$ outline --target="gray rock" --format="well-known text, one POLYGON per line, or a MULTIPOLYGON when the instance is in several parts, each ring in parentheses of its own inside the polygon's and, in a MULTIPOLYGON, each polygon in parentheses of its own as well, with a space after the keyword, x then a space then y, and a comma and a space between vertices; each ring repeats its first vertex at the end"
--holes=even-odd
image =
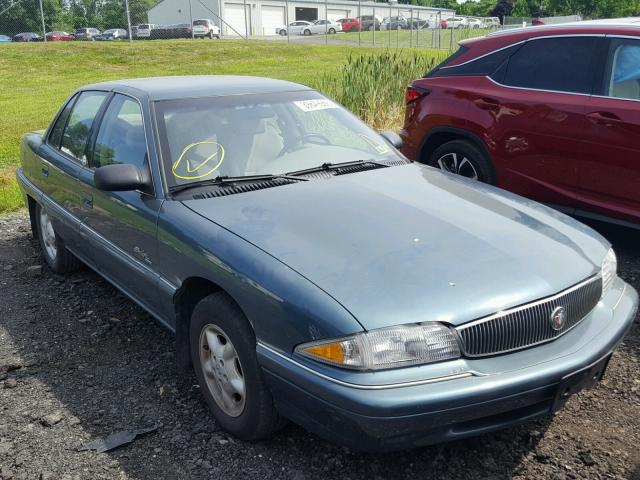
POLYGON ((29 276, 34 278, 39 276, 42 275, 42 266, 40 265, 32 265, 34 266, 29 266, 26 270, 26 274, 29 276))
POLYGON ((17 385, 17 380, 14 378, 8 378, 4 383, 4 387, 7 388, 15 388, 17 385))
POLYGON ((50 428, 60 422, 63 418, 62 414, 58 412, 56 412, 42 417, 41 421, 42 425, 43 425, 50 428))

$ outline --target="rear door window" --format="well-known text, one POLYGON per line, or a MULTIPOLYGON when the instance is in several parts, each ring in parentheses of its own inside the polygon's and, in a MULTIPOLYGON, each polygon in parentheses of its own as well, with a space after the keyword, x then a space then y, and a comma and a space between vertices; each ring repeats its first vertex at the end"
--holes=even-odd
POLYGON ((108 92, 90 91, 86 91, 81 93, 73 107, 63 134, 60 148, 64 153, 75 158, 83 165, 87 165, 87 158, 86 153, 88 140, 89 140, 95 119, 101 107, 108 95, 108 92))
POLYGON ((609 97, 616 98, 634 100, 640 100, 640 40, 630 39, 612 39, 610 47, 605 78, 604 95, 609 97))
POLYGON ((48 143, 52 146, 58 149, 60 146, 64 129, 65 127, 75 100, 75 96, 73 99, 68 102, 65 106, 63 110, 58 117, 49 134, 48 143))
POLYGON ((515 53, 511 57, 506 67, 500 74, 497 80, 508 86, 563 92, 589 94, 592 90, 594 70, 592 64, 597 45, 601 39, 597 37, 560 37, 529 40, 515 53))

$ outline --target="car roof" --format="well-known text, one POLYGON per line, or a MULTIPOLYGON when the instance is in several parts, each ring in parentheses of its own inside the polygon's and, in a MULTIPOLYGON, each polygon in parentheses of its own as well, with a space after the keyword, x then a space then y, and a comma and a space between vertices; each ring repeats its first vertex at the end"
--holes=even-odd
POLYGON ((459 42, 461 46, 469 47, 468 51, 464 52, 448 65, 451 66, 459 65, 496 50, 505 47, 534 38, 559 36, 584 35, 605 35, 640 36, 640 18, 625 18, 576 22, 548 25, 543 25, 511 29, 494 32, 482 37, 472 38, 459 42))
POLYGON ((111 81, 93 84, 84 87, 80 90, 111 90, 130 94, 137 97, 144 96, 153 101, 175 99, 254 94, 294 91, 311 90, 309 87, 291 82, 260 77, 242 76, 210 75, 212 76, 182 76, 141 78, 111 81))

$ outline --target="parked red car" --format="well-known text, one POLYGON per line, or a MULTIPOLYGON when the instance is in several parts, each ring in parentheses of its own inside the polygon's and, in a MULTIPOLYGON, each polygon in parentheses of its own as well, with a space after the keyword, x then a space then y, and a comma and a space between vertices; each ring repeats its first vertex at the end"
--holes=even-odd
POLYGON ((46 40, 49 41, 71 41, 75 39, 74 35, 68 33, 63 31, 55 31, 51 32, 47 32, 46 35, 46 40))
POLYGON ((568 213, 610 220, 636 226, 640 223, 640 27, 629 19, 538 27, 498 33, 481 38, 462 42, 459 50, 423 78, 414 81, 407 90, 405 124, 401 134, 404 142, 403 151, 409 158, 474 179, 489 183, 554 206, 568 213))
POLYGON ((356 32, 361 30, 362 26, 360 20, 356 18, 343 18, 336 21, 342 24, 342 28, 343 32, 355 31, 356 32))

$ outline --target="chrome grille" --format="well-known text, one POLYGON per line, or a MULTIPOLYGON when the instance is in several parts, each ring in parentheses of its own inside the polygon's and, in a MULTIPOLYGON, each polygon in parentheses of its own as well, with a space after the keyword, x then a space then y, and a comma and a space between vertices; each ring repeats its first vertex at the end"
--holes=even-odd
POLYGON ((601 276, 596 276, 555 295, 535 302, 511 309, 468 323, 457 328, 465 356, 478 357, 499 354, 528 347, 553 340, 567 332, 580 323, 597 304, 601 298, 602 286, 601 276), (552 329, 551 314, 559 307, 564 307, 566 315, 565 325, 559 330, 552 329))

